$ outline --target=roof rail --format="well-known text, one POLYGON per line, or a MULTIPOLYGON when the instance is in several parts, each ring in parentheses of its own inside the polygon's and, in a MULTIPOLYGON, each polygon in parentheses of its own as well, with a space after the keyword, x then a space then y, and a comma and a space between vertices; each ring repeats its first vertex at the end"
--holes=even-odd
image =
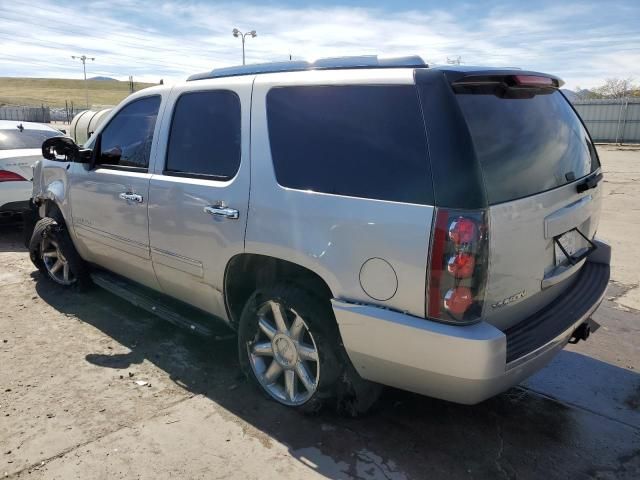
POLYGON ((379 57, 375 55, 365 55, 361 56, 350 56, 319 59, 313 62, 303 61, 292 61, 276 62, 220 68, 207 72, 191 75, 187 81, 247 75, 282 72, 289 72, 313 70, 352 69, 379 68, 423 68, 428 66, 421 57, 416 55, 400 57, 379 57))

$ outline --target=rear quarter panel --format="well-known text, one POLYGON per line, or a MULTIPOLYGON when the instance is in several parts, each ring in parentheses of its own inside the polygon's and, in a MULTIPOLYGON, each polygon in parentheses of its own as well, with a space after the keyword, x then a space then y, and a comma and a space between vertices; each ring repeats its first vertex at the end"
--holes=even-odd
POLYGON ((423 317, 425 313, 425 293, 426 271, 433 207, 428 206, 341 196, 286 188, 277 183, 272 161, 267 125, 266 95, 270 88, 277 85, 414 84, 412 70, 390 69, 374 73, 359 71, 329 72, 305 72, 263 75, 257 77, 254 86, 252 111, 251 180, 250 210, 246 236, 246 251, 288 260, 310 269, 322 277, 328 285, 334 297, 345 300, 379 305, 423 317), (387 299, 374 299, 364 292, 360 282, 361 270, 365 262, 373 258, 383 258, 394 270, 397 284, 392 296, 387 299))

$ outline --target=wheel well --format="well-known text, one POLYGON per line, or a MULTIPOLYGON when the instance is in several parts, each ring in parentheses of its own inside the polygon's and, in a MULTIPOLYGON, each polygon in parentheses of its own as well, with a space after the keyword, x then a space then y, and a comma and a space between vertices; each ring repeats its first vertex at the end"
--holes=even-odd
POLYGON ((245 303, 254 291, 262 286, 271 285, 281 282, 295 283, 313 295, 323 299, 330 299, 333 295, 327 283, 317 274, 309 269, 288 261, 269 256, 253 254, 240 254, 231 259, 226 268, 224 285, 226 306, 232 326, 237 327, 245 303))
POLYGON ((43 203, 40 205, 44 207, 44 213, 43 217, 48 217, 52 218, 58 222, 65 220, 60 209, 54 201, 48 199, 41 202, 43 203))

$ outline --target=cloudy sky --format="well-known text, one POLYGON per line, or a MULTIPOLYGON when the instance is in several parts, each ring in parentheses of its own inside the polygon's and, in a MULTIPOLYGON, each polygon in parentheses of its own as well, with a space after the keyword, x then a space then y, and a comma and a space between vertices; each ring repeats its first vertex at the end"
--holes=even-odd
POLYGON ((97 57, 87 65, 89 76, 109 76, 124 80, 131 74, 138 80, 180 80, 193 73, 241 63, 241 41, 230 34, 233 28, 258 31, 258 38, 247 38, 247 63, 304 58, 366 54, 402 55, 418 54, 431 63, 445 63, 448 58, 461 57, 464 65, 517 66, 557 74, 566 80, 568 88, 596 86, 609 77, 633 77, 640 82, 640 0, 494 1, 331 0, 308 2, 289 0, 261 2, 228 2, 177 0, 116 0, 80 1, 0 0, 0 76, 23 76, 81 78, 81 64, 69 57, 75 53, 97 57))

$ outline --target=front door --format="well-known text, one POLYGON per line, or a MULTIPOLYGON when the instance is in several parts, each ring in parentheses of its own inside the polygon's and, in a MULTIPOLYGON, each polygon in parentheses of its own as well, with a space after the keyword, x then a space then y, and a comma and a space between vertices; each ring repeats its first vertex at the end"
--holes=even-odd
POLYGON ((228 79, 198 81, 173 89, 170 105, 174 106, 164 117, 160 138, 165 152, 159 151, 155 172, 151 179, 149 195, 149 219, 151 254, 158 281, 165 293, 222 318, 227 318, 222 294, 225 268, 230 258, 244 251, 244 236, 248 210, 249 192, 249 140, 250 102, 252 79, 248 78, 228 84, 228 79))
MULTIPOLYGON (((132 100, 118 111, 101 132, 101 151, 94 169, 85 164, 73 164, 74 171, 70 178, 70 198, 74 232, 78 249, 84 259, 152 288, 158 288, 150 258, 147 211, 150 173, 148 172, 157 117, 162 96, 154 95, 132 100)), ((95 139, 87 146, 95 146, 95 139)))

